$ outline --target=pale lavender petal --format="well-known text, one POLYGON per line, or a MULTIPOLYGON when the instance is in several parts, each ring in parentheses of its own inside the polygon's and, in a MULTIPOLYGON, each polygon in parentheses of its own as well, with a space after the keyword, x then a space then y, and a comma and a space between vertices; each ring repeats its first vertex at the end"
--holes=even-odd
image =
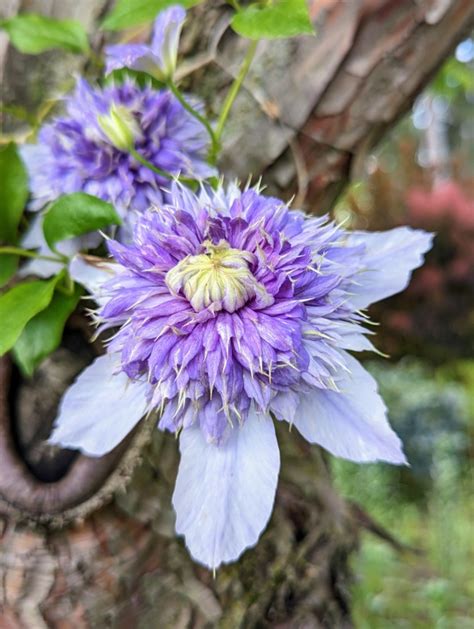
POLYGON ((176 527, 177 533, 185 536, 186 545, 194 558, 211 569, 217 569, 221 564, 236 560, 244 550, 256 544, 271 515, 277 483, 280 463, 279 450, 273 423, 268 416, 259 416, 252 412, 241 428, 231 429, 227 443, 218 446, 206 442, 200 429, 196 426, 183 430, 180 439, 181 460, 173 498, 173 503, 177 516, 176 527))
POLYGON ((103 305, 106 299, 106 292, 103 287, 106 282, 112 278, 122 267, 116 263, 100 259, 77 255, 69 262, 69 274, 74 280, 86 288, 98 304, 103 305))
POLYGON ((362 270, 354 276, 353 281, 349 288, 351 303, 358 308, 365 308, 370 304, 395 294, 405 289, 411 276, 412 271, 422 265, 425 253, 432 247, 433 234, 407 227, 399 227, 386 232, 355 232, 349 235, 348 240, 349 246, 365 245, 366 251, 362 259, 362 270))
POLYGON ((124 67, 141 71, 152 71, 158 61, 153 55, 149 46, 142 44, 119 44, 115 45, 110 45, 105 48, 106 64, 106 75, 113 71, 124 67))
POLYGON ((345 359, 350 372, 341 376, 337 383, 340 392, 316 389, 302 397, 294 419, 294 425, 309 442, 319 444, 334 455, 357 462, 386 461, 395 464, 406 464, 406 459, 403 453, 401 441, 388 423, 385 404, 378 393, 375 380, 353 357, 346 355, 345 359))
POLYGON ((300 403, 300 395, 293 391, 289 390, 279 392, 272 400, 269 407, 277 419, 286 421, 293 424, 298 407, 300 403))
MULTIPOLYGON (((55 257, 57 254, 50 249, 44 236, 43 229, 43 223, 44 215, 36 215, 32 220, 28 230, 23 237, 20 244, 26 249, 35 249, 39 255, 49 257, 55 257)), ((61 241, 56 245, 57 251, 67 257, 73 256, 81 250, 98 247, 103 237, 97 232, 93 232, 74 238, 61 241)), ((40 259, 32 259, 22 265, 18 273, 22 277, 29 275, 35 275, 46 278, 58 274, 64 267, 64 263, 40 259)))
POLYGON ((41 144, 21 144, 18 150, 28 172, 30 189, 32 193, 32 197, 28 203, 28 210, 36 212, 44 208, 47 203, 51 200, 51 186, 49 182, 49 173, 48 164, 52 156, 51 151, 49 147, 41 144))
POLYGON ((60 405, 59 412, 49 443, 66 448, 77 449, 89 456, 96 457, 102 456, 112 450, 124 439, 147 412, 147 394, 150 386, 144 381, 132 381, 122 372, 116 373, 120 363, 120 358, 112 354, 107 354, 96 359, 89 367, 85 369, 65 394, 60 405))
POLYGON ((42 278, 48 278, 58 274, 64 267, 63 263, 34 258, 24 263, 16 274, 20 277, 35 276, 42 278))
POLYGON ((373 333, 359 325, 352 323, 340 323, 336 330, 340 339, 337 346, 343 349, 353 351, 365 351, 378 352, 367 336, 373 333))
MULTIPOLYGON (((44 216, 36 215, 32 218, 29 228, 21 240, 22 247, 26 249, 36 249, 37 253, 43 256, 55 256, 48 246, 44 237, 42 226, 44 216)), ((64 263, 34 258, 25 262, 19 269, 18 274, 21 278, 31 275, 35 275, 42 278, 47 278, 57 274, 64 268, 64 263)))
POLYGON ((155 57, 159 59, 159 66, 164 76, 172 76, 175 71, 178 51, 179 40, 181 31, 186 15, 186 11, 182 6, 176 5, 169 8, 159 13, 155 22, 151 49, 155 57))

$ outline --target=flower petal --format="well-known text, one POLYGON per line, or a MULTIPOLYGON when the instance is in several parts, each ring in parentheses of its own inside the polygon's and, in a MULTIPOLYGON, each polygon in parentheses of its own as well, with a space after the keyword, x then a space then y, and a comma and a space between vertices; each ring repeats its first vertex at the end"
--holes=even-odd
POLYGON ((180 440, 181 460, 172 502, 177 515, 176 532, 185 536, 186 545, 195 559, 212 569, 237 559, 245 549, 255 545, 271 515, 277 483, 280 463, 279 450, 273 423, 268 416, 259 416, 252 410, 241 428, 231 429, 228 441, 220 446, 207 443, 200 428, 196 425, 182 431, 180 440))
POLYGON ((18 149, 21 157, 28 171, 29 185, 31 193, 31 197, 28 203, 27 209, 32 212, 37 212, 46 206, 48 202, 54 199, 55 195, 50 182, 49 173, 49 164, 51 159, 52 153, 50 148, 41 144, 21 144, 18 149))
POLYGON ((356 308, 365 308, 370 304, 395 294, 405 289, 409 281, 412 271, 423 264, 423 256, 432 246, 433 234, 407 227, 400 227, 384 232, 353 232, 348 239, 348 246, 366 245, 366 252, 362 259, 363 269, 354 278, 354 283, 350 286, 351 302, 356 308))
POLYGON ((401 441, 391 428, 387 420, 384 402, 377 392, 377 384, 371 375, 351 356, 345 354, 345 361, 351 373, 345 374, 337 383, 341 392, 318 389, 302 396, 300 404, 295 416, 294 424, 300 432, 309 442, 319 444, 334 455, 357 462, 370 462, 381 460, 396 464, 406 464, 406 459, 403 453, 401 441))
MULTIPOLYGON (((49 247, 44 236, 43 229, 43 215, 36 215, 32 220, 28 229, 21 241, 21 245, 26 249, 36 249, 38 253, 43 256, 53 257, 57 256, 49 247)), ((97 232, 92 232, 82 236, 61 241, 57 245, 57 251, 67 257, 71 257, 82 249, 93 248, 97 247, 100 243, 102 239, 101 235, 97 232)), ((23 264, 19 271, 19 275, 23 277, 30 275, 36 275, 40 277, 50 277, 60 272, 64 268, 64 263, 60 261, 56 262, 39 258, 35 258, 23 264)))
POLYGON ((85 287, 99 305, 103 305, 107 300, 103 293, 102 286, 115 275, 118 269, 122 268, 118 264, 99 259, 77 255, 69 262, 69 273, 74 280, 85 287))
POLYGON ((366 351, 377 352, 377 350, 366 336, 374 333, 357 324, 349 322, 340 322, 337 327, 337 332, 339 335, 338 347, 342 349, 354 351, 366 351))
POLYGON ((154 60, 149 46, 142 44, 118 44, 116 45, 110 45, 105 48, 106 60, 106 75, 115 70, 125 67, 132 69, 145 71, 154 69, 154 60))
POLYGON ((118 445, 135 426, 147 411, 147 399, 148 383, 140 381, 132 381, 122 372, 116 373, 120 358, 115 355, 107 354, 96 359, 89 367, 84 370, 63 397, 55 424, 55 428, 49 440, 50 443, 67 448, 78 449, 87 455, 96 457, 106 454, 118 445))
POLYGON ((186 15, 185 9, 179 5, 175 5, 159 13, 154 26, 154 30, 151 48, 155 56, 160 60, 159 65, 160 69, 165 77, 169 77, 173 75, 176 65, 180 34, 186 15))

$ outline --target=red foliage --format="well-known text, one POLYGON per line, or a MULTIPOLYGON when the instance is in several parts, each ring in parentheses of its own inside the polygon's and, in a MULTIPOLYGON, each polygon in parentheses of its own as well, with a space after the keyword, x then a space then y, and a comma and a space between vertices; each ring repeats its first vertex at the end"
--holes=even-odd
POLYGON ((409 191, 407 195, 407 204, 408 208, 407 221, 413 226, 434 231, 438 234, 434 251, 435 255, 430 256, 429 263, 423 270, 423 274, 426 290, 430 288, 443 291, 451 284, 465 284, 474 286, 474 200, 469 199, 458 183, 452 181, 446 181, 439 184, 431 191, 416 188, 409 191))
POLYGON ((383 178, 383 186, 379 174, 377 185, 372 188, 374 205, 379 207, 380 200, 392 202, 385 213, 375 212, 368 217, 369 229, 387 229, 400 224, 406 224, 436 233, 433 249, 428 255, 425 265, 415 273, 411 284, 403 293, 373 307, 373 317, 383 323, 379 345, 382 350, 395 357, 408 353, 415 354, 441 363, 447 359, 471 356, 474 343, 474 200, 458 181, 449 180, 436 184, 431 189, 417 185, 409 189, 403 199, 388 178, 383 178))

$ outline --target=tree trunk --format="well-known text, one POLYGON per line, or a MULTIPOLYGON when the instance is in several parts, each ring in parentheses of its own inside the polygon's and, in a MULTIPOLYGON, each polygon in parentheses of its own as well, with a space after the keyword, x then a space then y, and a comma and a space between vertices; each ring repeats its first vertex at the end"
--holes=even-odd
MULTIPOLYGON (((257 548, 247 551, 237 564, 220 569, 216 577, 190 560, 181 540, 175 538, 171 497, 177 465, 177 445, 173 437, 158 432, 146 421, 110 455, 98 460, 44 446, 61 393, 94 354, 95 346, 86 344, 83 317, 77 312, 70 320, 62 347, 43 363, 31 381, 23 381, 6 358, 0 364, 0 629, 125 627, 351 627, 348 559, 357 546, 359 517, 332 489, 323 454, 278 426, 283 464, 274 514, 257 548)), ((299 203, 318 213, 329 209, 344 186, 359 170, 369 150, 411 105, 415 97, 474 22, 474 6, 471 0, 312 0, 311 7, 318 36, 278 42, 261 42, 255 64, 235 105, 226 133, 222 167, 229 174, 246 179, 249 172, 263 176, 270 190, 287 197, 296 191, 299 203)), ((228 10, 216 2, 194 9, 198 17, 184 34, 183 47, 192 58, 181 71, 190 88, 201 93, 211 107, 217 107, 234 74, 246 43, 228 32, 228 10)), ((44 95, 64 86, 79 62, 75 57, 54 52, 28 59, 11 49, 0 38, 0 74, 4 101, 20 103, 34 112, 44 95)), ((0 18, 21 9, 80 19, 90 28, 108 3, 104 0, 11 0, 0 8, 0 18)), ((4 125, 21 134, 11 120, 4 120, 4 125)), ((102 35, 93 35, 99 49, 102 35)))

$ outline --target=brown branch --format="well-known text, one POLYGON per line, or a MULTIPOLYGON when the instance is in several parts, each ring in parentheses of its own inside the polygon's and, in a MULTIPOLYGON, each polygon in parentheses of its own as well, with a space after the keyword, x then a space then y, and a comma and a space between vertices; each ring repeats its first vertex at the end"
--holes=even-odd
POLYGON ((417 555, 422 555, 425 553, 421 549, 406 544, 397 539, 397 538, 365 511, 360 505, 350 500, 347 504, 348 504, 353 518, 357 525, 387 543, 398 552, 405 552, 417 555))
POLYGON ((13 513, 21 519, 33 519, 38 522, 49 523, 63 523, 77 517, 82 517, 108 500, 116 489, 124 485, 138 456, 137 452, 148 439, 150 428, 138 428, 114 450, 102 458, 94 458, 78 455, 63 477, 56 482, 46 483, 37 479, 28 468, 17 449, 13 436, 8 400, 11 367, 7 357, 1 357, 0 362, 0 513, 13 513))
MULTIPOLYGON (((414 100, 456 45, 474 26, 474 4, 469 0, 434 0, 415 3, 411 0, 314 0, 311 4, 317 25, 317 38, 299 38, 292 46, 267 41, 261 45, 253 72, 246 81, 246 93, 242 94, 235 108, 226 139, 223 163, 227 170, 245 179, 250 171, 256 176, 263 173, 271 191, 290 196, 296 189, 297 171, 288 146, 292 138, 297 138, 304 156, 310 182, 306 205, 318 212, 329 210, 350 179, 359 175, 368 153, 380 139, 410 108, 414 100)), ((238 54, 234 45, 224 56, 220 63, 231 65, 238 54)))

